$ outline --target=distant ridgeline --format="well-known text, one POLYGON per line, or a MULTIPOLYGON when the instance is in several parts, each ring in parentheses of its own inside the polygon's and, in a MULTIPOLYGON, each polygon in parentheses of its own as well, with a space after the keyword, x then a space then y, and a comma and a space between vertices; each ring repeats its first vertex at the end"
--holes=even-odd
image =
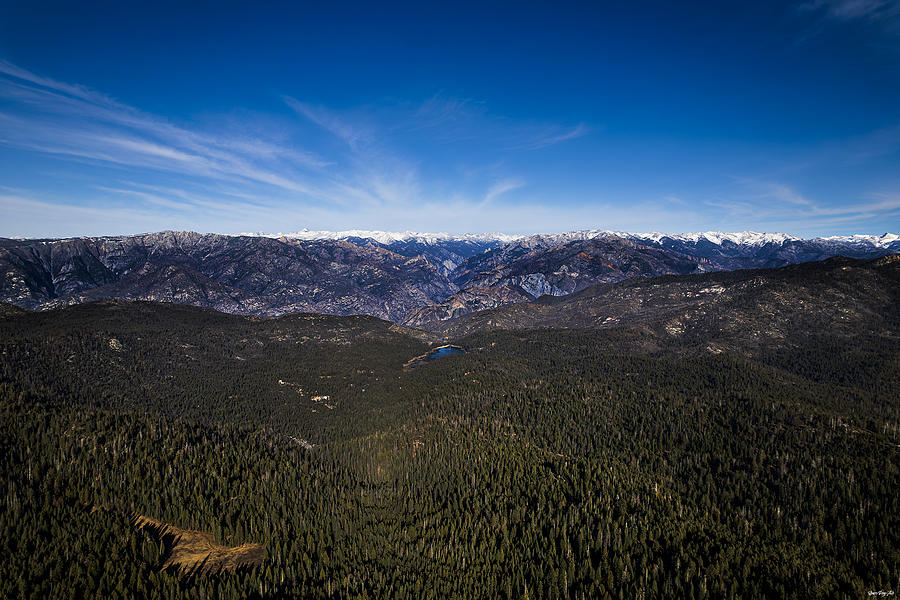
POLYGON ((26 308, 45 309, 108 299, 160 301, 210 307, 228 313, 273 316, 303 312, 345 315, 366 314, 416 327, 482 310, 531 301, 543 295, 564 296, 598 284, 634 278, 752 268, 770 268, 840 256, 871 258, 900 252, 900 236, 893 234, 806 239, 780 234, 710 232, 684 235, 640 234, 593 230, 535 236, 418 234, 362 231, 332 232, 303 231, 276 237, 256 235, 231 236, 185 232, 167 232, 119 237, 25 240, 0 238, 0 301, 26 308))
MULTIPOLYGON (((239 316, 178 304, 109 301, 34 312, 4 305, 0 311, 0 525, 4 546, 0 563, 0 598, 762 598, 861 598, 871 591, 900 590, 900 259, 891 256, 868 260, 836 259, 781 268, 666 276, 596 285, 568 295, 484 310, 417 331, 370 316, 293 315, 276 318, 239 316), (440 347, 466 350, 435 361, 440 347)), ((110 255, 112 241, 83 242, 110 255)))

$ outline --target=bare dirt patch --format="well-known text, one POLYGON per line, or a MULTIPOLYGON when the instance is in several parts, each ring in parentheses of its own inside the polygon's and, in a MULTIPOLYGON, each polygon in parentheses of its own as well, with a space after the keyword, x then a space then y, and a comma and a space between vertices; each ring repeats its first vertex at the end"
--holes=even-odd
POLYGON ((255 543, 247 543, 234 547, 218 545, 210 533, 197 530, 185 530, 136 513, 132 518, 132 525, 139 530, 150 534, 164 541, 169 549, 169 553, 162 566, 163 570, 173 566, 182 576, 206 575, 246 568, 258 567, 262 564, 264 557, 263 546, 255 543))

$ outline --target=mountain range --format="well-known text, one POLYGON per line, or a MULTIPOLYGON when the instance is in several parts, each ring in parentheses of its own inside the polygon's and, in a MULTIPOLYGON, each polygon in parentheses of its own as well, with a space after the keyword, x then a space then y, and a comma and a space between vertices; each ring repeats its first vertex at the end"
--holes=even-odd
POLYGON ((364 231, 327 232, 306 230, 287 234, 225 235, 170 231, 137 235, 59 239, 0 239, 0 300, 25 308, 42 309, 107 299, 162 301, 209 307, 229 313, 271 316, 301 312, 314 312, 339 315, 367 314, 417 328, 477 311, 531 301, 544 296, 568 296, 593 286, 631 279, 755 268, 770 268, 842 256, 867 259, 900 252, 900 236, 893 234, 803 239, 783 234, 709 232, 677 235, 589 230, 527 236, 495 234, 450 235, 364 231))
POLYGON ((656 347, 671 345, 702 348, 714 354, 730 350, 746 355, 763 346, 790 347, 823 335, 833 340, 840 338, 895 337, 900 329, 900 254, 864 260, 840 257, 770 269, 750 269, 650 278, 634 278, 614 283, 594 285, 563 297, 545 296, 533 301, 476 312, 450 320, 426 323, 423 327, 445 339, 456 339, 474 332, 544 328, 561 329, 629 329, 638 331, 656 347))

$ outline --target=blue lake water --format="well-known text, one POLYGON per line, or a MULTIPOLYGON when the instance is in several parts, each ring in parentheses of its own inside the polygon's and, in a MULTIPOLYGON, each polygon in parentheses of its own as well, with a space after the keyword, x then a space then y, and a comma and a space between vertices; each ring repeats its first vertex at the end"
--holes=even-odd
POLYGON ((406 369, 413 368, 438 359, 458 354, 463 354, 467 351, 461 348, 449 346, 436 348, 423 355, 414 358, 404 364, 404 370, 406 369))
POLYGON ((458 348, 450 347, 442 347, 429 352, 428 359, 432 360, 434 359, 441 358, 455 354, 461 354, 465 352, 464 350, 458 348))

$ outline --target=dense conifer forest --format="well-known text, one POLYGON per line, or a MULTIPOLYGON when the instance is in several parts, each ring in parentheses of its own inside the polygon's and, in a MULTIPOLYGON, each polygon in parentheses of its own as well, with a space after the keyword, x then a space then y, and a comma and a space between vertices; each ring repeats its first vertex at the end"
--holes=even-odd
POLYGON ((849 339, 805 331, 801 348, 774 342, 747 353, 710 353, 703 344, 660 339, 647 329, 544 329, 474 333, 452 342, 467 351, 404 370, 404 364, 441 341, 370 317, 298 315, 276 319, 245 318, 176 305, 102 302, 42 313, 5 312, 0 319, 0 598, 862 598, 871 590, 900 590, 900 339, 876 332, 849 339), (263 562, 207 571, 165 566, 175 540, 135 526, 136 516, 210 534, 219 545, 261 544, 263 562))

